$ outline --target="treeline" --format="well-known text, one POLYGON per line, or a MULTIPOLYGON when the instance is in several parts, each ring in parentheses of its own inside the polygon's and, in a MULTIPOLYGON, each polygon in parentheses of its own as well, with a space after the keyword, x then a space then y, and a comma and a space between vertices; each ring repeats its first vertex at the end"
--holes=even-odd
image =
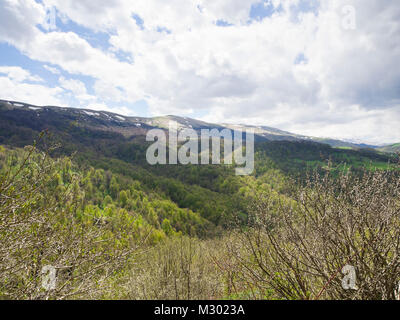
POLYGON ((398 155, 381 153, 372 150, 364 149, 357 150, 339 149, 324 144, 306 141, 302 142, 278 141, 272 142, 262 142, 256 145, 255 165, 256 171, 256 175, 261 175, 272 167, 280 170, 285 173, 297 178, 307 178, 308 174, 316 169, 320 171, 325 171, 328 167, 338 175, 341 171, 350 169, 354 172, 362 172, 364 168, 386 170, 391 169, 395 169, 399 158, 398 155))

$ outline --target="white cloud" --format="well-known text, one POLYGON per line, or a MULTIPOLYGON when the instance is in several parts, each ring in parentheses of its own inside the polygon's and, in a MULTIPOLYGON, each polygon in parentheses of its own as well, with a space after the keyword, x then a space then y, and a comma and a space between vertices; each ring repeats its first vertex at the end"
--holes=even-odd
POLYGON ((60 86, 73 94, 73 97, 84 103, 93 102, 91 101, 96 101, 96 97, 93 96, 88 94, 86 86, 82 81, 73 79, 66 79, 62 76, 59 80, 60 86))
POLYGON ((112 108, 110 106, 103 103, 92 103, 88 105, 84 108, 96 111, 103 111, 110 112, 118 114, 120 114, 128 116, 138 116, 136 113, 127 107, 125 106, 120 106, 112 108))
MULTIPOLYGON (((276 126, 283 129, 319 136, 324 135, 349 139, 353 138, 385 142, 400 140, 400 90, 400 69, 396 66, 400 60, 400 5, 397 0, 329 0, 312 2, 319 4, 312 10, 301 10, 308 1, 292 0, 270 0, 276 8, 281 7, 279 12, 260 21, 248 22, 251 6, 260 0, 170 0, 123 0, 101 1, 43 0, 46 5, 55 5, 60 15, 96 32, 108 32, 110 50, 95 49, 80 35, 73 32, 42 32, 35 26, 43 19, 44 7, 31 0, 0 0, 5 8, 0 17, 0 40, 9 42, 33 59, 56 65, 72 74, 86 75, 95 78, 93 89, 98 99, 90 103, 102 101, 126 104, 145 98, 152 114, 186 114, 207 112, 206 120, 256 123, 276 126), (345 16, 342 10, 345 5, 354 6, 356 14, 356 30, 345 30, 342 23, 345 16), (133 57, 133 62, 119 61, 116 54, 120 49, 133 57), (218 19, 235 25, 228 27, 218 27, 215 23, 218 19), (6 30, 16 22, 19 26, 14 33, 6 30), (142 18, 142 25, 138 25, 133 16, 142 18)), ((81 83, 73 87, 70 82, 69 90, 85 103, 89 98, 81 83)))
POLYGON ((44 65, 43 67, 50 72, 56 75, 59 75, 61 73, 60 70, 54 67, 48 66, 49 65, 44 65))
POLYGON ((0 0, 0 40, 6 41, 12 43, 18 42, 21 43, 30 41, 35 35, 35 26, 42 23, 44 21, 46 13, 42 6, 34 1, 30 0, 0 0))
POLYGON ((29 81, 34 82, 42 82, 43 80, 38 76, 34 76, 30 74, 30 72, 20 67, 16 66, 0 66, 0 74, 4 74, 5 75, 11 80, 13 80, 17 82, 29 81))
POLYGON ((56 105, 63 106, 64 104, 60 98, 60 94, 64 91, 60 88, 50 88, 40 82, 38 83, 29 83, 32 81, 37 81, 38 77, 32 75, 26 70, 19 67, 9 66, 5 67, 0 67, 0 98, 13 101, 20 101, 33 104, 42 105, 56 105), (1 74, 6 74, 6 76, 2 76, 1 74))
POLYGON ((104 101, 109 101, 120 102, 126 99, 126 95, 123 89, 116 87, 115 84, 102 80, 97 80, 94 85, 94 89, 96 96, 104 101))

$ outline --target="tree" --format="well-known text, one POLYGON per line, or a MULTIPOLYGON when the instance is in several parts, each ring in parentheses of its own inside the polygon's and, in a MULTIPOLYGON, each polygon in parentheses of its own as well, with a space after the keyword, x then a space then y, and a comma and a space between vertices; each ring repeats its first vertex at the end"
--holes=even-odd
POLYGON ((164 219, 162 223, 162 229, 165 233, 165 234, 169 236, 173 234, 173 229, 169 220, 168 219, 164 219))
POLYGON ((103 204, 103 208, 105 208, 110 205, 114 203, 113 202, 112 198, 108 195, 104 198, 103 204))
POLYGON ((360 176, 355 176, 349 173, 342 173, 337 179, 333 179, 328 171, 323 177, 316 174, 305 187, 300 188, 294 201, 278 201, 267 194, 262 195, 252 210, 249 220, 249 228, 237 234, 239 240, 230 242, 230 252, 236 259, 242 276, 253 290, 263 296, 272 289, 276 298, 291 299, 383 299, 395 299, 395 294, 400 278, 400 180, 398 171, 366 171, 360 176), (354 285, 344 284, 352 272, 354 285))
POLYGON ((0 180, 0 297, 11 299, 66 299, 76 297, 93 297, 103 290, 103 286, 112 275, 122 270, 136 247, 120 246, 106 226, 95 225, 84 217, 79 218, 79 196, 74 185, 82 177, 75 176, 70 185, 67 185, 62 194, 57 193, 57 189, 49 187, 49 182, 59 175, 62 165, 62 160, 51 160, 46 152, 39 152, 33 147, 29 147, 22 158, 20 157, 16 164, 1 173, 0 180), (44 287, 44 274, 54 271, 57 286, 44 287))
POLYGON ((114 199, 118 199, 117 198, 119 191, 120 188, 116 178, 113 176, 110 183, 110 193, 111 195, 114 199))
POLYGON ((125 207, 128 199, 128 196, 126 191, 122 190, 119 195, 119 199, 122 207, 125 207))

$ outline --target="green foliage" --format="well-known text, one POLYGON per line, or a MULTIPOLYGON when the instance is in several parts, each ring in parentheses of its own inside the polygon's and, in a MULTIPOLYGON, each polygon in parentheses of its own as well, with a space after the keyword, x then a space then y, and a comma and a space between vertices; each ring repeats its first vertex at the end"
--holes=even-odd
MULTIPOLYGON (((81 187, 82 175, 71 166, 69 159, 59 159, 55 161, 48 158, 46 154, 35 152, 35 148, 27 148, 26 152, 22 150, 8 151, 8 157, 2 158, 0 176, 0 297, 10 299, 64 299, 81 296, 85 294, 92 295, 97 291, 97 283, 108 280, 109 275, 119 271, 140 242, 145 238, 135 237, 132 226, 137 218, 130 216, 123 216, 119 225, 111 228, 101 222, 105 221, 105 215, 98 207, 84 204, 81 187), (46 266, 52 266, 56 272, 58 286, 46 291, 42 284, 42 272, 46 266)), ((117 219, 112 216, 111 223, 115 224, 117 219)), ((145 228, 143 223, 139 229, 145 228)))
POLYGON ((171 226, 170 221, 168 219, 164 219, 162 223, 162 230, 163 230, 165 234, 169 236, 173 234, 173 230, 171 226))
MULTIPOLYGON (((17 111, 13 113, 2 112, 0 120, 0 143, 7 145, 0 147, 0 182, 23 172, 17 188, 11 189, 2 195, 18 200, 21 217, 29 217, 32 212, 42 213, 47 220, 36 223, 31 219, 24 229, 10 229, 16 233, 21 232, 33 238, 43 235, 44 227, 49 228, 52 237, 59 243, 65 242, 71 234, 66 231, 72 227, 77 230, 73 237, 96 234, 92 241, 94 245, 81 247, 74 243, 81 253, 91 252, 96 257, 108 257, 118 250, 131 250, 141 245, 151 250, 150 256, 143 255, 138 259, 141 264, 137 265, 136 256, 130 258, 129 263, 113 271, 113 276, 109 285, 121 289, 110 295, 103 290, 103 298, 127 297, 126 276, 146 287, 140 296, 178 298, 190 296, 194 288, 182 286, 182 281, 193 281, 193 276, 202 288, 216 288, 214 293, 197 292, 195 297, 206 298, 247 298, 256 296, 254 292, 240 282, 244 270, 237 270, 224 248, 226 233, 239 226, 247 230, 251 219, 249 207, 265 196, 271 201, 267 213, 272 217, 280 215, 279 206, 297 207, 293 196, 299 182, 309 179, 308 172, 315 169, 319 172, 330 171, 333 178, 346 171, 360 174, 361 168, 385 170, 394 168, 388 161, 395 161, 394 157, 367 150, 360 151, 331 148, 327 145, 308 142, 261 142, 256 144, 255 172, 252 176, 236 177, 233 166, 195 166, 189 165, 149 166, 145 159, 147 145, 141 137, 127 137, 120 133, 86 127, 78 121, 71 122, 67 117, 59 117, 49 112, 39 119, 30 119, 27 113, 17 111), (18 149, 32 144, 32 138, 44 127, 55 133, 51 141, 62 143, 60 148, 50 150, 52 169, 41 176, 41 189, 34 194, 28 187, 36 187, 35 177, 39 176, 41 152, 35 152, 27 167, 22 162, 27 151, 18 149), (143 284, 139 276, 130 274, 131 268, 142 273, 148 282, 143 284), (192 260, 198 270, 190 276, 192 260), (156 275, 161 280, 153 286, 151 281, 156 275), (196 242, 197 247, 192 258, 192 241, 196 242), (167 271, 173 274, 175 283, 171 282, 167 271), (202 256, 205 249, 213 259, 202 256), (221 267, 226 262, 227 268, 216 269, 221 267), (153 262, 158 261, 162 269, 153 262), (205 276, 203 272, 214 272, 205 276), (181 254, 177 255, 174 250, 178 250, 181 254)), ((25 250, 24 257, 35 264, 40 257, 38 250, 43 241, 25 250)), ((32 268, 28 269, 30 273, 12 279, 14 285, 25 287, 32 279, 32 268)), ((6 228, 0 225, 5 249, 18 256, 19 252, 7 246, 6 237, 11 233, 2 233, 6 228)), ((265 288, 256 295, 269 298, 274 296, 270 288, 265 288)), ((14 211, 2 203, 0 211, 4 215, 14 211)), ((6 295, 9 286, 3 281, 0 295, 6 295)), ((45 150, 47 143, 38 142, 38 150, 45 150)), ((49 241, 48 250, 55 243, 49 241)), ((255 267, 254 259, 249 265, 255 267)), ((135 288, 137 293, 143 288, 135 288)))
POLYGON ((127 192, 123 190, 119 194, 119 200, 122 207, 125 207, 127 203, 128 199, 128 197, 127 192))

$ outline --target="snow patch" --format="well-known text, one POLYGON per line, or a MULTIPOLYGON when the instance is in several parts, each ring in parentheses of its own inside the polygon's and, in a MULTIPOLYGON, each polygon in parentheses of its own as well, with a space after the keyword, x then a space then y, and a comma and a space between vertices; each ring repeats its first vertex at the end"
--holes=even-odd
POLYGON ((99 115, 101 114, 92 112, 84 111, 84 112, 84 113, 90 116, 101 116, 99 115))
POLYGON ((121 121, 126 121, 126 119, 125 118, 118 116, 116 116, 114 117, 121 121))
POLYGON ((34 111, 41 110, 43 109, 39 107, 29 107, 29 109, 34 111))

